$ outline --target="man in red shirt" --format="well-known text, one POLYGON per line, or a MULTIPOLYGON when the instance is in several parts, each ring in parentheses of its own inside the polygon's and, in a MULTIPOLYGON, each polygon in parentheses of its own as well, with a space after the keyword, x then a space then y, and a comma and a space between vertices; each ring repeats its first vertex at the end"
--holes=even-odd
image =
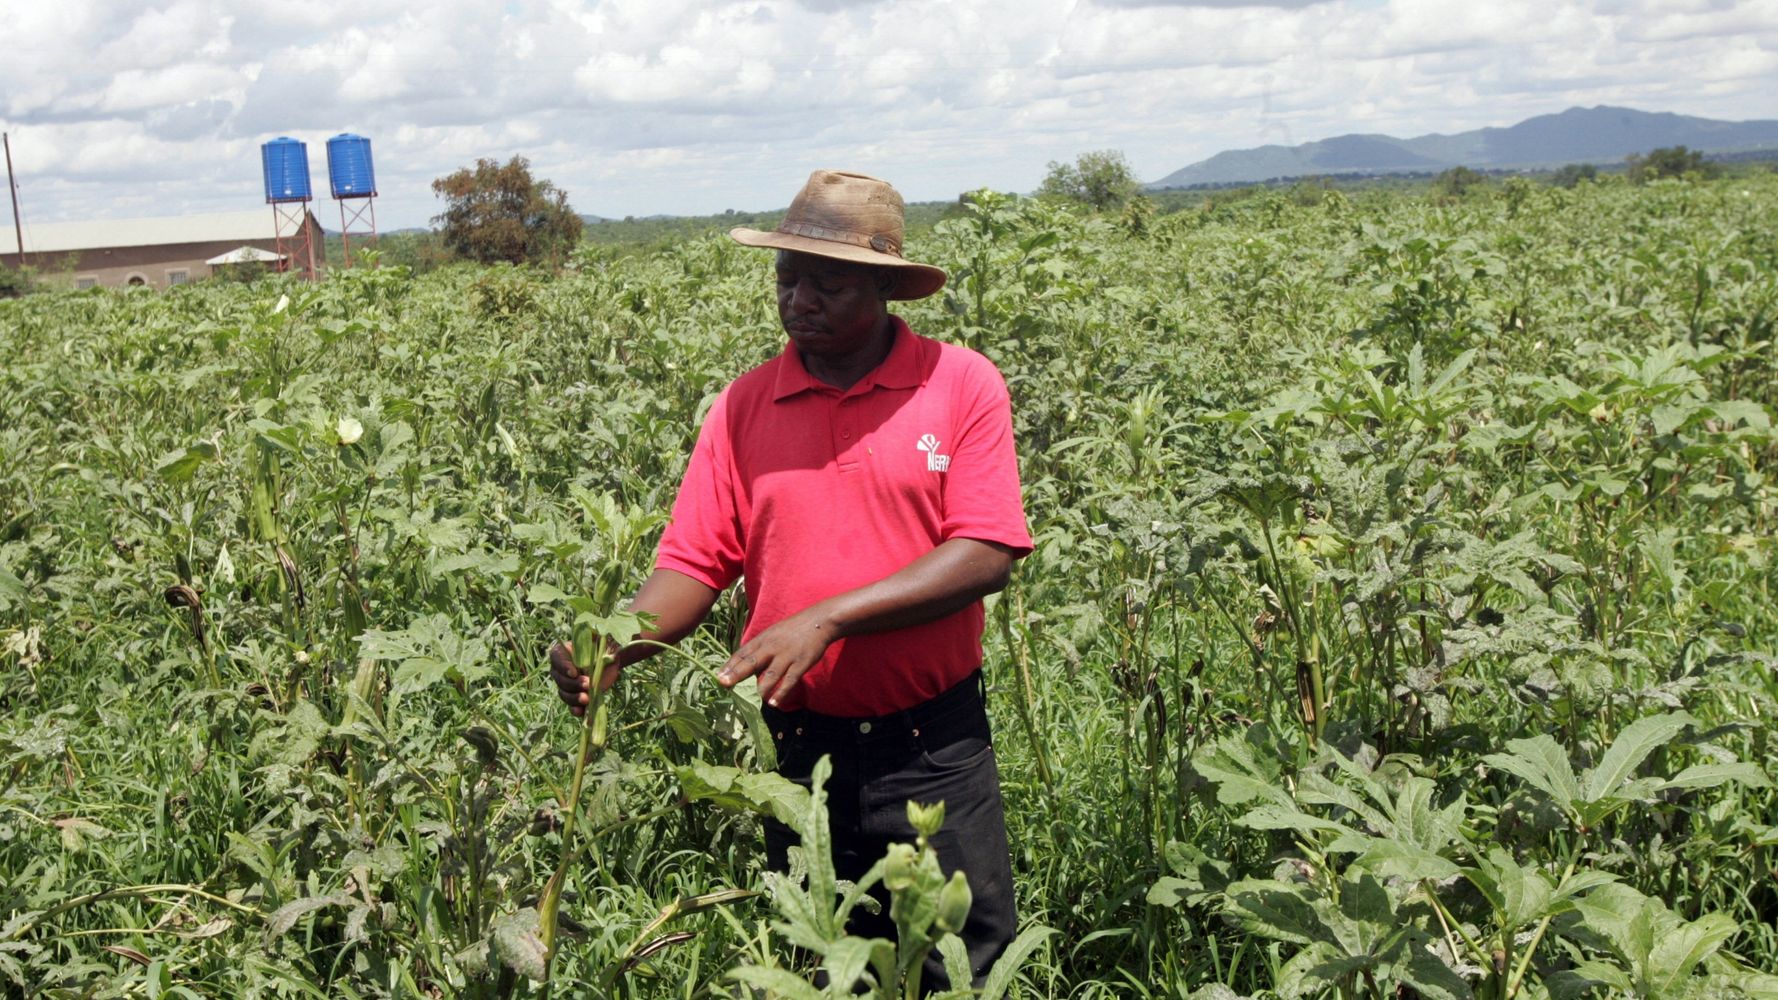
MULTIPOLYGON (((779 356, 739 377, 720 394, 704 422, 651 575, 634 598, 633 609, 654 616, 654 629, 642 638, 675 643, 701 622, 722 590, 742 578, 750 614, 741 645, 719 672, 725 686, 755 677, 784 775, 805 783, 818 757, 831 755, 835 771, 827 787, 837 874, 857 880, 893 842, 913 840, 904 804, 946 801, 946 825, 934 842, 945 871, 965 870, 975 899, 963 934, 978 979, 1011 940, 1016 920, 999 784, 982 695, 982 597, 1005 587, 1013 562, 1032 548, 1020 497, 1008 393, 992 363, 973 351, 920 337, 888 310, 888 301, 928 296, 944 285, 944 271, 901 258, 902 201, 888 183, 859 175, 817 170, 773 233, 737 228, 730 236, 746 245, 776 249, 778 312, 790 342, 779 356)), ((587 680, 558 645, 551 662, 561 697, 578 712, 587 701, 587 680)), ((767 822, 768 860, 781 868, 793 834, 767 822)), ((862 917, 853 932, 894 938, 886 913, 862 917)), ((649 647, 630 644, 616 654, 620 667, 648 656, 649 647)))

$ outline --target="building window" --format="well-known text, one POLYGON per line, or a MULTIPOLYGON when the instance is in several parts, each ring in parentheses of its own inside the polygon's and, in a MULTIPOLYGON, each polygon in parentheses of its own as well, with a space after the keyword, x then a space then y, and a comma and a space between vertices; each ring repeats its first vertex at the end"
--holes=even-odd
POLYGON ((85 276, 77 276, 75 280, 75 286, 77 290, 85 290, 97 287, 99 283, 98 276, 87 275, 85 276))
POLYGON ((125 284, 131 287, 137 287, 146 286, 148 283, 146 276, 139 273, 132 273, 127 278, 125 284))
POLYGON ((167 282, 169 286, 185 284, 190 280, 188 269, 170 269, 166 271, 167 282))

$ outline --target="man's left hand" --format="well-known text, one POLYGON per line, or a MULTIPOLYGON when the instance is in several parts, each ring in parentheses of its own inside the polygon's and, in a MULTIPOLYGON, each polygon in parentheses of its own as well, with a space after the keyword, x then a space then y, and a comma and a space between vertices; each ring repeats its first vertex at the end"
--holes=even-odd
POLYGON ((748 677, 759 676, 761 697, 767 704, 778 707, 786 694, 800 679, 804 673, 822 659, 831 643, 838 637, 836 630, 815 607, 774 624, 741 646, 722 667, 716 679, 728 688, 748 677))

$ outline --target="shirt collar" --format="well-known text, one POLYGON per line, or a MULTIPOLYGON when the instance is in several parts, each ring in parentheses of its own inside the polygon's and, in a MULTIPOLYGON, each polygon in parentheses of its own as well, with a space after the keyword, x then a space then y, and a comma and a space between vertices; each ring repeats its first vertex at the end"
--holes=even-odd
MULTIPOLYGON (((841 395, 846 396, 860 395, 874 388, 913 388, 921 384, 922 378, 918 363, 918 347, 916 337, 902 318, 892 315, 893 339, 890 351, 883 361, 841 395)), ((804 391, 838 393, 836 388, 821 382, 808 373, 795 346, 787 343, 781 356, 774 383, 773 402, 781 401, 804 391)))

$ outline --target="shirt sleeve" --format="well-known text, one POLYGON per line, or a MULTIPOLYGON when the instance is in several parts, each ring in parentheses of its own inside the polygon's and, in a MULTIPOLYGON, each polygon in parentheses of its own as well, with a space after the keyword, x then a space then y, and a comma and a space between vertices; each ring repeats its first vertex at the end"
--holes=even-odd
POLYGON ((721 592, 741 576, 744 556, 744 538, 736 497, 731 448, 727 430, 728 392, 724 391, 713 405, 700 430, 658 550, 656 568, 677 571, 721 592))
POLYGON ((968 377, 960 380, 957 433, 946 475, 941 533, 944 540, 961 537, 998 543, 1013 549, 1019 558, 1031 552, 1033 546, 1023 506, 1012 425, 1011 400, 1003 378, 986 358, 970 352, 968 377))

